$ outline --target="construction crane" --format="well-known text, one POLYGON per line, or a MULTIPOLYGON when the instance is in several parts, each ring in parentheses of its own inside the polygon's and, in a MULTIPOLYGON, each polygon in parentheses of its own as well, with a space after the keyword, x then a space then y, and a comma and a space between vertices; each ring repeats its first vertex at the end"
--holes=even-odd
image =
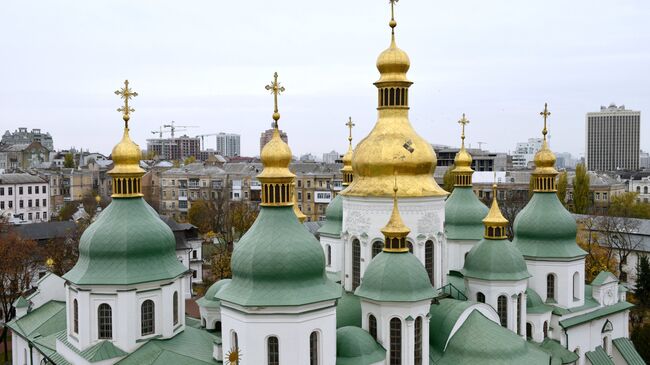
POLYGON ((482 142, 478 141, 480 142, 476 142, 479 146, 479 150, 482 150, 482 146, 488 144, 487 142, 482 142))
POLYGON ((174 137, 175 132, 178 127, 185 128, 185 130, 189 128, 198 128, 198 126, 189 126, 179 125, 175 125, 175 121, 172 120, 170 124, 167 124, 163 125, 163 128, 169 128, 171 132, 171 138, 175 138, 174 137))
POLYGON ((205 148, 204 137, 209 136, 216 136, 220 134, 218 133, 211 133, 213 134, 208 134, 198 135, 195 137, 200 137, 201 139, 201 149, 204 150, 205 150, 205 148))

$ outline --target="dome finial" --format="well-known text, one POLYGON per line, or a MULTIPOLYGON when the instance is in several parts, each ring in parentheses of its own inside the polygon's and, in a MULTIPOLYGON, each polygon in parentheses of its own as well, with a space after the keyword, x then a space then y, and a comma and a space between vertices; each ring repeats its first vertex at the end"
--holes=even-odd
POLYGON ((462 127, 461 132, 461 148, 464 149, 465 147, 464 143, 465 139, 465 126, 471 122, 466 118, 465 112, 464 114, 463 112, 462 117, 458 122, 462 127))
POLYGON ((498 204, 497 197, 496 170, 495 173, 495 181, 492 186, 492 191, 493 195, 492 204, 487 216, 483 220, 485 228, 484 235, 485 239, 503 239, 507 238, 506 231, 508 220, 503 216, 498 204))
POLYGON ((464 112, 461 119, 457 122, 461 125, 461 147, 454 160, 454 168, 452 172, 454 175, 454 186, 472 186, 472 177, 473 171, 471 167, 472 162, 472 158, 465 148, 464 139, 465 141, 465 126, 471 122, 466 117, 464 112))
POLYGON ((274 74, 274 79, 271 84, 265 86, 265 89, 270 91, 274 96, 274 111, 273 115, 274 125, 275 130, 278 131, 279 129, 278 123, 280 116, 278 109, 278 95, 285 91, 285 88, 278 83, 278 74, 276 71, 274 74))
POLYGON ((544 141, 546 141, 547 129, 547 119, 551 114, 548 110, 548 103, 545 103, 544 111, 540 112, 541 117, 542 115, 543 117, 544 123, 544 127, 542 131, 544 141))
POLYGON ((129 100, 134 97, 138 97, 138 93, 133 91, 129 87, 129 83, 128 79, 124 81, 124 87, 120 89, 115 91, 115 94, 120 96, 124 101, 124 106, 117 109, 117 111, 122 113, 125 124, 125 128, 128 129, 128 122, 130 119, 130 113, 135 111, 135 109, 129 107, 129 100))
POLYGON ((343 175, 343 181, 342 186, 348 186, 352 183, 353 179, 352 156, 353 156, 352 137, 352 129, 355 125, 352 120, 351 115, 348 121, 345 125, 348 127, 349 131, 349 138, 348 136, 349 145, 348 149, 342 159, 343 163, 343 167, 341 171, 343 175))
POLYGON ((544 127, 542 131, 543 137, 542 147, 535 155, 534 160, 536 167, 532 174, 534 179, 534 192, 552 192, 556 191, 556 183, 555 178, 558 173, 555 167, 556 158, 552 151, 549 149, 546 137, 548 132, 547 127, 547 119, 551 114, 548 110, 548 105, 546 102, 544 109, 540 114, 543 118, 544 122, 544 127))
POLYGON ((397 23, 394 18, 394 5, 400 0, 389 0, 389 1, 391 5, 391 19, 389 23, 389 25, 391 28, 391 32, 393 40, 394 40, 394 28, 396 27, 397 23))
POLYGON ((406 238, 410 232, 410 230, 404 223, 399 212, 397 194, 398 190, 397 179, 397 173, 394 174, 393 199, 393 206, 391 215, 389 220, 385 227, 381 231, 385 237, 384 251, 391 252, 409 252, 406 242, 406 238))

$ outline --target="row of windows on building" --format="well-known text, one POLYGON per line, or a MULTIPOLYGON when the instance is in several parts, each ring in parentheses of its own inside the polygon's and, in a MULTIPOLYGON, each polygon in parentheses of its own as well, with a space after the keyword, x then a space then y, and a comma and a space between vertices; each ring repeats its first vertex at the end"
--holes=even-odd
MULTIPOLYGON (((18 186, 18 195, 23 195, 25 190, 27 190, 27 194, 41 194, 39 193, 47 194, 47 190, 46 186, 48 185, 44 185, 42 186, 29 186, 28 185, 26 189, 22 186, 18 186)), ((6 191, 6 194, 10 196, 13 195, 13 187, 0 187, 0 196, 4 196, 6 191)))
MULTIPOLYGON (((398 318, 392 318, 389 323, 389 340, 390 344, 389 357, 389 364, 394 365, 402 365, 402 321, 398 318)), ((414 355, 415 365, 423 365, 423 360, 422 348, 423 340, 423 322, 422 317, 416 317, 414 327, 415 332, 414 355)), ((377 319, 373 314, 369 314, 368 319, 368 333, 376 340, 378 339, 377 332, 377 319)))
MULTIPOLYGON (((26 204, 28 208, 37 207, 47 207, 47 199, 30 199, 26 200, 27 204, 26 204)), ((9 210, 13 208, 13 200, 12 202, 11 200, 6 202, 6 206, 9 210)), ((18 203, 18 207, 20 208, 24 208, 25 206, 25 200, 19 200, 18 203)), ((0 201, 0 209, 5 209, 5 201, 0 201)))
MULTIPOLYGON (((103 303, 98 306, 97 312, 98 326, 98 339, 113 339, 113 333, 112 307, 107 303, 103 303)), ((147 299, 141 305, 140 322, 141 336, 147 336, 155 333, 155 304, 153 300, 147 299)), ((72 330, 74 334, 79 334, 79 311, 77 298, 73 302, 72 324, 73 326, 72 330)), ((179 321, 179 301, 178 292, 174 292, 173 297, 173 325, 177 325, 179 321)))
MULTIPOLYGON (((266 340, 267 365, 280 365, 280 353, 279 338, 276 336, 268 336, 266 340)), ((321 363, 320 334, 317 330, 310 333, 309 344, 309 365, 320 365, 321 363)), ((239 349, 238 338, 237 334, 234 330, 231 334, 232 347, 238 349, 239 349)), ((220 329, 220 324, 218 324, 216 328, 220 329)))

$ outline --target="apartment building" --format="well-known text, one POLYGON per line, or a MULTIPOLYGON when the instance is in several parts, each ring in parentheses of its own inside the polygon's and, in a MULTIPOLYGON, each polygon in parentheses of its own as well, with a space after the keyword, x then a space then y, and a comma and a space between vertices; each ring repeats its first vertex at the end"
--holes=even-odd
POLYGON ((41 222, 47 222, 50 218, 50 212, 49 189, 48 182, 40 177, 24 173, 0 174, 0 215, 9 219, 11 222, 21 224, 41 222))
POLYGON ((586 144, 585 159, 588 170, 593 171, 639 170, 640 136, 640 112, 626 109, 624 105, 618 106, 611 104, 607 107, 602 105, 600 111, 587 113, 586 118, 586 144))
POLYGON ((325 212, 327 207, 330 202, 342 189, 342 175, 340 171, 341 164, 312 163, 298 163, 291 164, 290 168, 296 175, 296 186, 297 202, 300 209, 307 217, 307 221, 320 221, 325 219, 325 212))

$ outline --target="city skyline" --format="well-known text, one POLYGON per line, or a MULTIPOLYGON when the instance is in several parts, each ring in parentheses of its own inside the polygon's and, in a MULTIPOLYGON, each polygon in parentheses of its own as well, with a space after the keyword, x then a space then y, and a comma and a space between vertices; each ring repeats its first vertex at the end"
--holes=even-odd
MULTIPOLYGON (((388 11, 368 0, 347 4, 345 10, 290 1, 258 4, 259 11, 251 15, 244 4, 205 4, 191 8, 164 3, 157 7, 121 2, 106 4, 50 3, 27 4, 10 2, 0 18, 6 36, 0 44, 13 57, 1 59, 0 105, 3 109, 2 129, 39 128, 52 134, 57 150, 79 145, 109 154, 116 133, 112 125, 121 123, 112 91, 127 77, 140 95, 135 101, 131 135, 142 148, 160 125, 172 121, 199 126, 190 135, 222 132, 242 134, 242 155, 257 155, 259 134, 271 123, 272 106, 264 89, 274 71, 279 73, 287 90, 280 98, 281 128, 292 136, 291 146, 295 155, 345 150, 347 116, 355 120, 354 145, 366 136, 376 121, 374 81, 379 77, 375 65, 376 50, 387 47, 390 33, 377 34, 376 29, 386 26, 388 11), (27 12, 33 20, 23 21, 27 12), (227 29, 227 37, 219 36, 227 29)), ((583 156, 585 114, 611 102, 636 110, 647 111, 649 74, 642 72, 650 59, 650 50, 641 44, 650 44, 650 26, 643 20, 644 8, 650 11, 650 5, 636 0, 613 8, 605 1, 590 2, 514 4, 502 1, 493 3, 435 4, 408 2, 397 9, 399 44, 414 60, 408 77, 415 82, 411 95, 411 122, 428 142, 456 146, 460 142, 456 122, 464 112, 472 122, 467 131, 467 144, 486 142, 484 149, 502 152, 514 151, 516 142, 539 136, 538 113, 547 101, 553 114, 549 119, 553 149, 583 156)), ((641 127, 641 148, 647 151, 648 131, 641 127)))

